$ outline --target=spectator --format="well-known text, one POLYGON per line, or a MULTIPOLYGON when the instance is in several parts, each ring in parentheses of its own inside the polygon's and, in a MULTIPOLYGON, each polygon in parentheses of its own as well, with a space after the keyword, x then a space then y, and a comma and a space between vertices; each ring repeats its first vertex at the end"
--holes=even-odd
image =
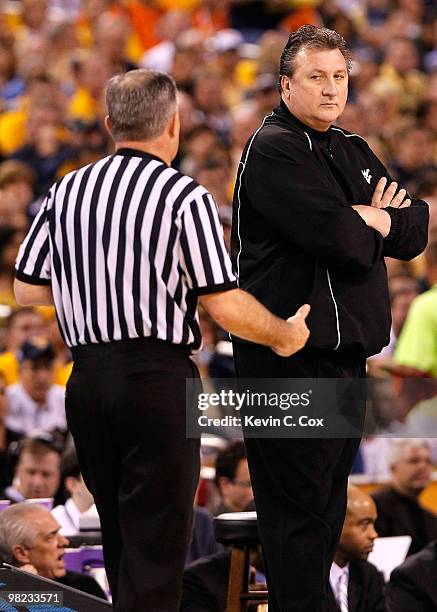
POLYGON ((168 10, 158 21, 155 30, 157 34, 162 34, 163 40, 157 44, 148 48, 141 58, 140 63, 142 68, 146 68, 170 72, 175 53, 177 40, 180 34, 190 28, 190 19, 189 15, 186 11, 176 10, 168 10))
POLYGON ((8 448, 11 443, 18 441, 21 435, 5 426, 5 419, 9 411, 9 405, 6 393, 6 387, 2 376, 0 374, 0 491, 2 491, 11 484, 12 478, 12 474, 10 462, 8 458, 8 448))
POLYGON ((11 44, 8 44, 0 41, 0 112, 14 107, 17 98, 23 93, 24 87, 24 81, 17 74, 16 58, 11 44))
MULTIPOLYGON (((59 126, 54 122, 46 122, 33 126, 33 137, 25 144, 14 153, 14 158, 33 168, 36 174, 36 180, 34 185, 35 195, 38 197, 44 196, 53 182, 57 178, 62 174, 62 169, 65 164, 70 161, 74 153, 70 145, 59 138, 59 126)), ((56 113, 55 105, 52 112, 56 113)), ((28 118, 32 120, 32 114, 28 118)))
POLYGON ((35 178, 35 173, 29 166, 24 163, 11 159, 0 164, 0 216, 1 222, 22 229, 27 228, 27 211, 33 197, 33 185, 35 178))
POLYGON ((40 313, 36 311, 33 307, 24 307, 17 310, 13 311, 7 320, 5 338, 5 352, 0 355, 0 374, 3 376, 6 386, 17 383, 19 379, 19 363, 17 357, 20 347, 24 342, 29 341, 44 334, 44 320, 40 313))
POLYGON ((56 506, 51 512, 60 525, 60 534, 67 536, 76 535, 80 529, 79 521, 81 515, 89 510, 94 503, 93 497, 84 483, 75 449, 72 448, 63 455, 61 466, 61 473, 63 485, 69 496, 65 504, 56 506))
POLYGON ((253 499, 253 495, 246 453, 243 441, 235 441, 219 453, 216 460, 215 471, 215 483, 219 491, 221 498, 221 503, 215 514, 245 511, 254 509, 253 499))
POLYGON ((62 448, 57 440, 49 434, 42 432, 35 437, 22 439, 16 445, 18 456, 13 483, 11 487, 7 487, 4 492, 4 497, 14 502, 19 502, 30 499, 54 498, 59 488, 60 482, 60 467, 62 448))
POLYGON ((182 144, 185 157, 180 169, 185 173, 193 174, 196 168, 202 165, 209 157, 215 149, 219 142, 217 136, 212 128, 204 124, 198 124, 192 128, 191 132, 187 134, 185 139, 182 144))
POLYGON ((214 71, 206 69, 197 73, 194 80, 193 94, 195 107, 204 113, 205 121, 222 139, 228 138, 231 123, 229 112, 225 103, 223 89, 223 78, 219 73, 214 71))
POLYGON ((17 307, 18 305, 16 301, 12 290, 14 274, 14 267, 17 251, 24 237, 24 232, 16 227, 9 225, 0 225, 0 304, 12 307, 17 307))
MULTIPOLYGON (((182 599, 180 612, 221 612, 226 609, 229 577, 231 566, 231 548, 223 550, 197 560, 187 566, 184 572, 182 599)), ((250 552, 250 568, 249 568, 251 588, 256 589, 266 590, 263 561, 260 546, 252 548, 250 552)), ((261 612, 266 609, 262 606, 256 606, 257 611, 261 612)))
POLYGON ((394 140, 395 154, 390 163, 390 169, 393 176, 399 183, 405 184, 408 189, 414 188, 414 178, 422 173, 428 172, 436 169, 434 159, 435 139, 432 133, 427 127, 413 124, 402 129, 395 135, 394 140))
POLYGON ((94 579, 88 575, 67 571, 64 556, 65 548, 69 542, 66 538, 59 533, 60 526, 50 512, 43 507, 36 504, 16 504, 3 511, 0 516, 0 551, 3 561, 20 568, 35 572, 40 576, 53 580, 63 585, 69 586, 103 599, 106 599, 105 595, 94 579))
POLYGON ((394 357, 396 363, 413 370, 417 376, 428 376, 437 377, 437 232, 433 231, 431 235, 428 245, 425 251, 426 271, 428 281, 431 288, 416 298, 412 304, 399 338, 394 357))
POLYGON ((231 561, 231 550, 226 550, 197 560, 187 566, 184 572, 182 598, 180 612, 221 612, 226 609, 227 597, 227 591, 231 561))
POLYGON ((11 407, 10 415, 7 420, 7 425, 19 432, 27 435, 36 429, 42 429, 48 431, 58 430, 64 432, 67 428, 65 410, 65 391, 63 387, 53 384, 55 354, 52 346, 45 338, 34 338, 21 345, 18 356, 20 364, 20 381, 10 386, 7 391, 11 407))
POLYGON ((94 33, 95 37, 95 46, 97 51, 109 62, 111 74, 115 74, 135 69, 137 67, 126 55, 127 42, 130 32, 129 22, 127 17, 110 13, 105 11, 98 19, 94 33))
POLYGON ((336 550, 330 574, 330 586, 328 611, 333 612, 338 610, 352 612, 384 612, 383 577, 371 563, 367 562, 367 558, 373 548, 373 544, 378 535, 375 529, 375 523, 377 516, 375 504, 371 497, 355 486, 349 485, 347 499, 347 510, 339 543, 336 550))
POLYGON ((393 570, 386 588, 386 612, 430 612, 437 610, 437 539, 419 552, 411 556, 401 565, 393 570))
POLYGON ((213 517, 207 509, 202 507, 194 507, 193 518, 193 525, 191 538, 186 558, 186 564, 189 564, 196 560, 216 553, 223 550, 223 546, 215 540, 213 521, 213 517))
POLYGON ((376 529, 380 537, 388 537, 404 535, 410 535, 412 540, 408 555, 414 554, 437 537, 437 519, 435 515, 424 508, 419 501, 419 496, 431 482, 431 453, 428 443, 423 439, 403 439, 393 440, 389 452, 388 461, 391 479, 389 486, 374 492, 372 496, 376 504, 378 517, 376 524, 376 529))
POLYGON ((227 207, 231 214, 231 202, 229 190, 230 180, 230 161, 227 155, 227 149, 224 150, 226 159, 221 159, 217 156, 217 152, 198 166, 194 173, 193 177, 209 191, 213 196, 219 208, 227 207))
POLYGON ((395 350, 397 341, 409 311, 410 307, 414 300, 419 295, 420 289, 419 282, 413 276, 400 273, 401 274, 392 275, 389 280, 389 287, 391 310, 392 323, 389 344, 377 355, 371 358, 372 364, 375 360, 386 359, 391 359, 395 350))
POLYGON ((398 89, 400 101, 400 108, 404 111, 408 111, 415 110, 425 90, 426 82, 426 77, 419 69, 420 57, 416 46, 414 42, 405 37, 399 36, 394 36, 388 40, 384 53, 383 62, 380 71, 379 80, 388 82, 398 89))
POLYGON ((76 88, 75 92, 69 101, 68 108, 68 117, 72 120, 80 120, 88 122, 92 122, 98 120, 102 120, 105 114, 104 101, 104 88, 105 84, 111 75, 111 68, 108 59, 101 55, 96 51, 90 51, 77 54, 73 61, 73 73, 75 78, 76 88))

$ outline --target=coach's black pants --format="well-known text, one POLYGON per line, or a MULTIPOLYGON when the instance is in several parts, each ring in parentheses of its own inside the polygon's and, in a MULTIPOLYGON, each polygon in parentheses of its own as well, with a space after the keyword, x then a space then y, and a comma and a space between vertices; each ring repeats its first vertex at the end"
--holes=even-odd
POLYGON ((68 424, 74 439, 84 480, 94 497, 101 520, 105 565, 116 610, 124 612, 178 612, 183 568, 192 525, 192 506, 199 473, 199 440, 185 439, 185 379, 198 377, 197 371, 183 348, 151 339, 139 339, 73 348, 74 368, 67 385, 66 406, 68 424))
MULTIPOLYGON (((341 532, 345 514, 347 481, 359 445, 360 439, 276 439, 246 438, 245 442, 258 518, 259 533, 264 553, 269 594, 269 612, 325 612, 327 608, 327 596, 330 567, 341 532)), ((237 376, 243 378, 350 378, 364 377, 366 362, 345 356, 304 351, 286 359, 276 356, 270 349, 255 345, 234 343, 234 354, 237 376)), ((364 409, 364 398, 360 408, 364 409)))

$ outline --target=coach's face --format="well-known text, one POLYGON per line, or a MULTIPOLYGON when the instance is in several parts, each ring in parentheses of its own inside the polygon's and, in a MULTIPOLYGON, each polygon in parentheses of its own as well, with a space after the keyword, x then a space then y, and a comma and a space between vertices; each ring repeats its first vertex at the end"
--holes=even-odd
POLYGON ((346 104, 348 91, 348 75, 346 61, 343 55, 339 49, 330 50, 326 49, 321 50, 301 48, 295 58, 295 69, 292 77, 282 76, 281 83, 283 92, 282 98, 292 114, 305 124, 319 131, 326 131, 342 113, 346 104))

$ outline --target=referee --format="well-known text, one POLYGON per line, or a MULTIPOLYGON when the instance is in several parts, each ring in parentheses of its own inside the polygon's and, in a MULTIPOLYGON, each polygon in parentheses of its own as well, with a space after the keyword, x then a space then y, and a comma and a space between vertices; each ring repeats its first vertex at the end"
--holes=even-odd
POLYGON ((16 265, 15 295, 21 305, 54 303, 62 334, 74 357, 74 369, 67 385, 66 402, 67 421, 75 442, 84 479, 94 497, 101 520, 105 565, 116 610, 127 612, 178 612, 184 561, 192 523, 192 505, 199 474, 199 441, 185 438, 185 379, 199 376, 189 354, 202 345, 196 310, 198 299, 213 318, 229 332, 269 347, 284 357, 301 349, 308 337, 305 319, 310 307, 304 306, 287 322, 273 315, 251 296, 236 287, 213 198, 201 185, 170 167, 180 143, 176 85, 170 76, 154 71, 136 70, 111 78, 106 89, 107 114, 106 125, 116 145, 115 154, 73 172, 52 186, 21 248, 16 265))

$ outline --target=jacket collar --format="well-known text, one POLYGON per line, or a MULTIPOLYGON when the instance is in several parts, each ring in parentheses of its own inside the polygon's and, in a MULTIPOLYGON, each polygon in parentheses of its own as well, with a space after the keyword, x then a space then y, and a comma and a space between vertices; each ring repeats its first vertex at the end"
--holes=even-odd
POLYGON ((279 106, 274 109, 274 114, 284 120, 289 124, 294 126, 305 132, 312 138, 318 142, 325 142, 331 138, 331 127, 326 131, 320 131, 313 128, 305 124, 292 114, 282 99, 279 106))

